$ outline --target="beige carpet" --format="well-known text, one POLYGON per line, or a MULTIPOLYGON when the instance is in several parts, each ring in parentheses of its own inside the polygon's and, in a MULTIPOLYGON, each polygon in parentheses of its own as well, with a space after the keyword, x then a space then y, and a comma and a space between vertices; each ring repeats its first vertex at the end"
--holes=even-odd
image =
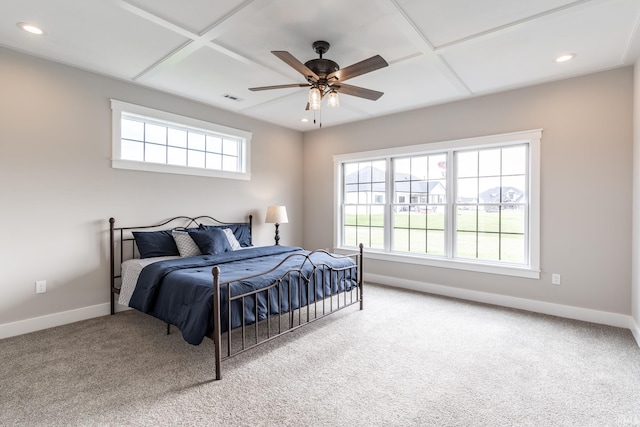
POLYGON ((0 341, 0 426, 87 425, 328 426, 340 425, 359 426, 640 426, 640 350, 628 330, 620 329, 377 286, 365 287, 365 311, 353 307, 223 363, 223 380, 215 382, 211 340, 196 348, 184 342, 177 331, 167 337, 163 323, 133 310, 0 341))

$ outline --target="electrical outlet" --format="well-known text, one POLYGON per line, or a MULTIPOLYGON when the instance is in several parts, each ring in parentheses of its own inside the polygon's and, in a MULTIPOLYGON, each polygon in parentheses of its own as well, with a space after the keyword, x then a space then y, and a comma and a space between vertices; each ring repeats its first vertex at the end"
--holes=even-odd
POLYGON ((39 280, 35 282, 36 289, 35 290, 36 293, 45 293, 46 291, 46 280, 39 280))
POLYGON ((552 284, 556 285, 560 285, 561 283, 561 275, 556 273, 553 273, 551 277, 551 280, 552 284))

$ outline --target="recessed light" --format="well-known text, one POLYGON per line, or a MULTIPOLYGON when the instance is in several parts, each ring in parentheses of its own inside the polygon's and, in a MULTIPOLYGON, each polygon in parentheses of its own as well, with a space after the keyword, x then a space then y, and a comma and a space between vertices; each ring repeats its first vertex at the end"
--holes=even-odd
POLYGON ((576 57, 576 54, 574 53, 570 53, 566 54, 563 54, 559 56, 555 59, 555 62, 559 63, 569 61, 576 57))
POLYGON ((35 25, 30 23, 23 22, 19 22, 18 24, 17 22, 17 26, 23 30, 32 34, 38 35, 42 35, 45 33, 42 29, 35 25))
POLYGON ((305 122, 305 123, 309 121, 309 119, 307 118, 303 118, 302 117, 301 122, 305 122))

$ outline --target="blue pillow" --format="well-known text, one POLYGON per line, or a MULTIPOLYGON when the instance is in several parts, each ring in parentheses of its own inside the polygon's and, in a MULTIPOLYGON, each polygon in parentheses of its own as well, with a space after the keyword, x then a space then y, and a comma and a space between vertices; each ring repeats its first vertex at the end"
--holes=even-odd
POLYGON ((248 247, 252 246, 251 231, 249 224, 237 224, 232 230, 238 241, 242 247, 248 247))
POLYGON ((140 258, 146 258, 166 256, 173 256, 180 255, 177 246, 170 230, 161 230, 163 231, 147 232, 132 232, 133 235, 140 254, 140 258))
POLYGON ((212 229, 220 229, 227 228, 231 229, 234 235, 242 247, 251 247, 252 245, 251 232, 249 224, 233 224, 216 226, 210 225, 202 225, 201 223, 200 228, 205 230, 212 229))
POLYGON ((232 250, 227 238, 223 230, 214 228, 205 229, 189 230, 189 234, 200 249, 203 255, 214 255, 232 250))

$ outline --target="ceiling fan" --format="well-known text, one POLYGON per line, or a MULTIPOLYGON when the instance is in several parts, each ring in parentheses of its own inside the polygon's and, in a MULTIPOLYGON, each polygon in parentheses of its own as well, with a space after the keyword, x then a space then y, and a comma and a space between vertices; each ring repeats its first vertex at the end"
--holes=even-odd
POLYGON ((297 87, 310 87, 307 109, 316 110, 320 109, 322 98, 327 95, 327 104, 332 107, 337 107, 339 104, 337 92, 376 101, 382 96, 382 92, 342 83, 351 78, 388 66, 388 64, 379 54, 341 69, 335 61, 322 57, 329 50, 330 44, 325 41, 316 41, 311 45, 320 58, 310 60, 303 64, 287 51, 270 51, 276 56, 300 73, 306 78, 307 83, 289 84, 249 88, 252 91, 256 91, 297 87))

